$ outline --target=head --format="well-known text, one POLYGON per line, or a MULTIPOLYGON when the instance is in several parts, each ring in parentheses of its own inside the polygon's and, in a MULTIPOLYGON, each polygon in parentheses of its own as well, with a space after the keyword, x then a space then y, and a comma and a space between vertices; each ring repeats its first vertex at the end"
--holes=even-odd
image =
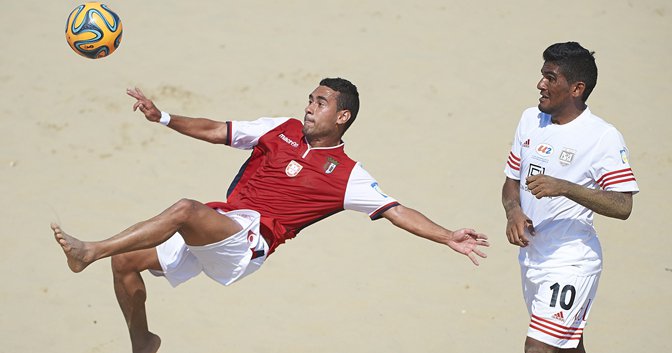
POLYGON ((552 114, 564 105, 572 104, 584 106, 596 84, 597 78, 597 68, 595 63, 594 54, 575 42, 552 44, 543 53, 544 64, 542 68, 542 77, 537 86, 542 95, 539 106, 540 110, 552 114))
POLYGON ((356 118, 359 108, 359 96, 356 86, 347 80, 340 78, 326 78, 321 81, 319 85, 309 96, 309 101, 305 111, 303 132, 309 141, 314 140, 339 140, 356 118))

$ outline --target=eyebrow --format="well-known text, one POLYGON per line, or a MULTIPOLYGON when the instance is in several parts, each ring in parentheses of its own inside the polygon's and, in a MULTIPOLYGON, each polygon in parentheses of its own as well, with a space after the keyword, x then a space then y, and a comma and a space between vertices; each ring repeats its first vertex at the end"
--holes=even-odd
POLYGON ((555 71, 549 70, 541 70, 541 74, 543 75, 556 76, 558 75, 555 71))
POLYGON ((311 94, 309 95, 309 99, 313 99, 320 100, 327 102, 328 102, 327 98, 323 96, 319 96, 315 97, 311 94))

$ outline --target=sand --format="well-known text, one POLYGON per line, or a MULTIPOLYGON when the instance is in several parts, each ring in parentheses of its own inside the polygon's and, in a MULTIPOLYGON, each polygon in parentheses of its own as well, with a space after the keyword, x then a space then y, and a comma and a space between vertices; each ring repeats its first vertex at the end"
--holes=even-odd
POLYGON ((672 115, 671 109, 672 4, 666 0, 529 1, 315 2, 298 0, 279 2, 163 1, 107 2, 122 18, 125 36, 117 53, 99 61, 76 56, 66 44, 63 33, 66 18, 77 1, 0 1, 0 24, 0 195, 2 242, 0 249, 0 352, 130 352, 126 329, 113 293, 108 259, 97 262, 78 275, 70 272, 48 226, 59 221, 65 231, 87 240, 100 240, 157 213, 184 196, 202 201, 220 200, 248 153, 183 137, 132 112, 126 87, 140 86, 163 111, 218 119, 251 120, 261 116, 301 116, 309 95, 322 77, 339 76, 352 80, 360 90, 362 105, 359 117, 345 137, 348 155, 363 162, 386 192, 448 228, 472 227, 489 235, 492 245, 479 268, 442 246, 406 234, 384 220, 371 222, 362 214, 344 212, 311 227, 277 250, 260 271, 227 289, 202 276, 173 290, 164 279, 147 276, 149 327, 163 337, 162 352, 520 352, 529 320, 521 297, 517 250, 506 241, 500 195, 505 160, 522 110, 537 103, 542 51, 551 43, 574 40, 595 51, 601 76, 589 103, 592 111, 617 126, 626 138, 640 189, 631 218, 624 222, 596 216, 605 256, 605 269, 586 333, 586 346, 590 352, 672 352, 668 336, 672 325, 672 241, 669 232, 672 115))

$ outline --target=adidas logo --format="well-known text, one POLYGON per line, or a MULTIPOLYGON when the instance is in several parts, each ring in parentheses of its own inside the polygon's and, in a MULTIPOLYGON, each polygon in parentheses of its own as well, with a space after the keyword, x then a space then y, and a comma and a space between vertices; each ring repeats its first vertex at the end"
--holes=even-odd
POLYGON ((522 147, 526 148, 529 147, 530 143, 530 139, 528 139, 523 143, 522 147))
POLYGON ((557 313, 552 316, 552 318, 557 320, 565 322, 564 321, 564 316, 562 311, 561 311, 557 313))

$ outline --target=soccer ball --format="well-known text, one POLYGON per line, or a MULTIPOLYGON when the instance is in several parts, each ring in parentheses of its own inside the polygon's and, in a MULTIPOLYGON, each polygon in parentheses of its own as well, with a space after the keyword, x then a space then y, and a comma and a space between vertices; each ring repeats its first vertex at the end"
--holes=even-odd
POLYGON ((89 2, 75 8, 70 14, 67 20, 65 32, 67 42, 76 53, 87 58, 96 59, 111 55, 119 46, 122 35, 122 25, 119 16, 104 4, 97 2, 89 2))

